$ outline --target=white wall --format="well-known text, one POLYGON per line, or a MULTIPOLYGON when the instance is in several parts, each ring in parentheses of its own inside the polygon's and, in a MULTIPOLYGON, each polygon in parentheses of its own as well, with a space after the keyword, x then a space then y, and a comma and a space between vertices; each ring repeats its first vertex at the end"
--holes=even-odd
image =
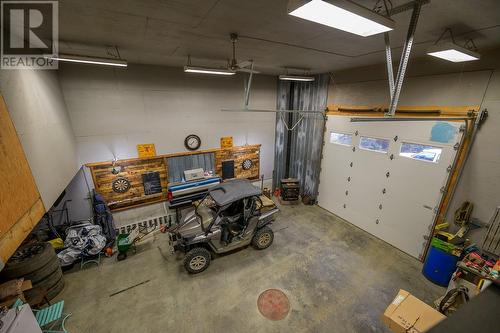
MULTIPOLYGON (((399 105, 409 106, 413 105, 417 106, 428 105, 446 105, 450 106, 477 105, 481 103, 491 71, 486 70, 484 71, 430 75, 415 77, 411 77, 405 80, 400 99, 399 105)), ((343 83, 331 85, 329 91, 328 104, 339 104, 364 105, 377 104, 388 105, 390 101, 388 84, 386 80, 372 80, 363 82, 343 83)))
MULTIPOLYGON (((500 70, 499 51, 493 50, 486 54, 481 62, 473 62, 466 64, 453 64, 440 60, 435 60, 427 58, 415 60, 409 67, 409 77, 405 80, 399 105, 469 105, 480 104, 489 111, 489 118, 479 131, 470 156, 466 164, 447 217, 452 218, 451 214, 463 201, 468 200, 475 204, 472 216, 484 222, 488 221, 496 206, 500 205, 500 161, 498 133, 500 129, 500 70)), ((380 65, 347 71, 339 73, 333 73, 334 83, 330 88, 328 104, 347 104, 358 105, 389 104, 388 84, 385 78, 384 65, 380 65)), ((474 240, 480 241, 480 236, 474 240)))
MULTIPOLYGON (((81 167, 65 189, 65 195, 58 205, 51 208, 54 210, 62 210, 65 206, 65 201, 68 209, 68 213, 70 221, 79 221, 91 219, 93 217, 93 213, 90 199, 91 191, 93 188, 91 175, 85 172, 85 168, 81 167)), ((61 217, 64 222, 64 217, 58 212, 53 215, 55 224, 59 223, 61 217)))
POLYGON ((469 157, 458 185, 452 205, 453 211, 459 207, 460 203, 466 200, 473 202, 475 206, 473 212, 473 216, 484 222, 488 222, 493 214, 495 207, 500 206, 500 98, 500 70, 496 69, 493 74, 487 90, 484 96, 482 107, 488 110, 489 115, 487 120, 478 132, 469 157))
POLYGON ((47 209, 51 207, 54 202, 71 180, 78 169, 76 150, 76 143, 70 123, 65 103, 61 91, 56 71, 50 70, 1 70, 1 90, 6 102, 10 114, 26 155, 44 204, 47 209))
MULTIPOLYGON (((186 74, 179 68, 154 66, 132 65, 125 69, 119 69, 81 65, 64 64, 58 72, 77 142, 80 163, 96 162, 110 160, 115 156, 119 159, 137 157, 136 143, 154 143, 158 154, 185 151, 183 140, 189 134, 198 134, 202 141, 201 149, 220 147, 220 136, 233 136, 234 145, 254 144, 261 143, 261 172, 267 178, 272 177, 273 165, 275 114, 249 113, 251 114, 222 112, 220 108, 243 108, 243 76, 226 77, 186 74)), ((252 108, 276 109, 276 78, 272 76, 256 75, 253 82, 250 103, 252 108)))

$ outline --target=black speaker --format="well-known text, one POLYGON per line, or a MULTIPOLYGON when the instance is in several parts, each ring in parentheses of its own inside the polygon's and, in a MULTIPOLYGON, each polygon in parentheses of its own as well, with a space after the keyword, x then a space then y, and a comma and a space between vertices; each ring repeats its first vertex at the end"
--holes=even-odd
POLYGON ((222 161, 222 179, 228 179, 235 178, 234 167, 234 160, 228 160, 226 161, 222 161))

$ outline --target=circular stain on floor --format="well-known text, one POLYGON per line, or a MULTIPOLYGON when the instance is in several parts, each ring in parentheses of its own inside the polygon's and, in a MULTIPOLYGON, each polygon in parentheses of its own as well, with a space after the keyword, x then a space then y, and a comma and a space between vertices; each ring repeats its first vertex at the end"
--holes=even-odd
POLYGON ((290 304, 287 296, 281 290, 275 289, 268 289, 261 293, 258 298, 257 303, 258 308, 261 314, 265 317, 271 320, 280 320, 284 319, 287 315, 290 309, 290 304))

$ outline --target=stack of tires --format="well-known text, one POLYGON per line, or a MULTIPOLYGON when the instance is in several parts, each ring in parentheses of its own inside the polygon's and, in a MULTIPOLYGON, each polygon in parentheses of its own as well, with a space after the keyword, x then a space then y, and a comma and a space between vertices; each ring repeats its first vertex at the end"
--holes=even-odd
MULTIPOLYGON (((26 280, 31 280, 33 288, 42 288, 47 290, 47 298, 50 300, 57 296, 64 287, 64 281, 62 272, 58 258, 52 246, 48 243, 35 243, 20 247, 9 260, 3 270, 0 271, 0 277, 2 281, 6 281, 22 277, 26 280)), ((24 293, 28 302, 30 299, 30 292, 29 290, 24 293)))

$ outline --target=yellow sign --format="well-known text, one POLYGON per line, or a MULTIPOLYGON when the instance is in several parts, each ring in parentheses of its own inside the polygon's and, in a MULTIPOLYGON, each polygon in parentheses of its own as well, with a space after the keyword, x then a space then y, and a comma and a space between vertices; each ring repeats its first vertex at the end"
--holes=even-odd
POLYGON ((138 144, 137 147, 138 154, 139 158, 146 157, 151 157, 156 156, 155 144, 138 144))
POLYGON ((220 142, 221 148, 229 148, 233 147, 233 137, 231 136, 227 136, 229 137, 221 137, 220 142))

